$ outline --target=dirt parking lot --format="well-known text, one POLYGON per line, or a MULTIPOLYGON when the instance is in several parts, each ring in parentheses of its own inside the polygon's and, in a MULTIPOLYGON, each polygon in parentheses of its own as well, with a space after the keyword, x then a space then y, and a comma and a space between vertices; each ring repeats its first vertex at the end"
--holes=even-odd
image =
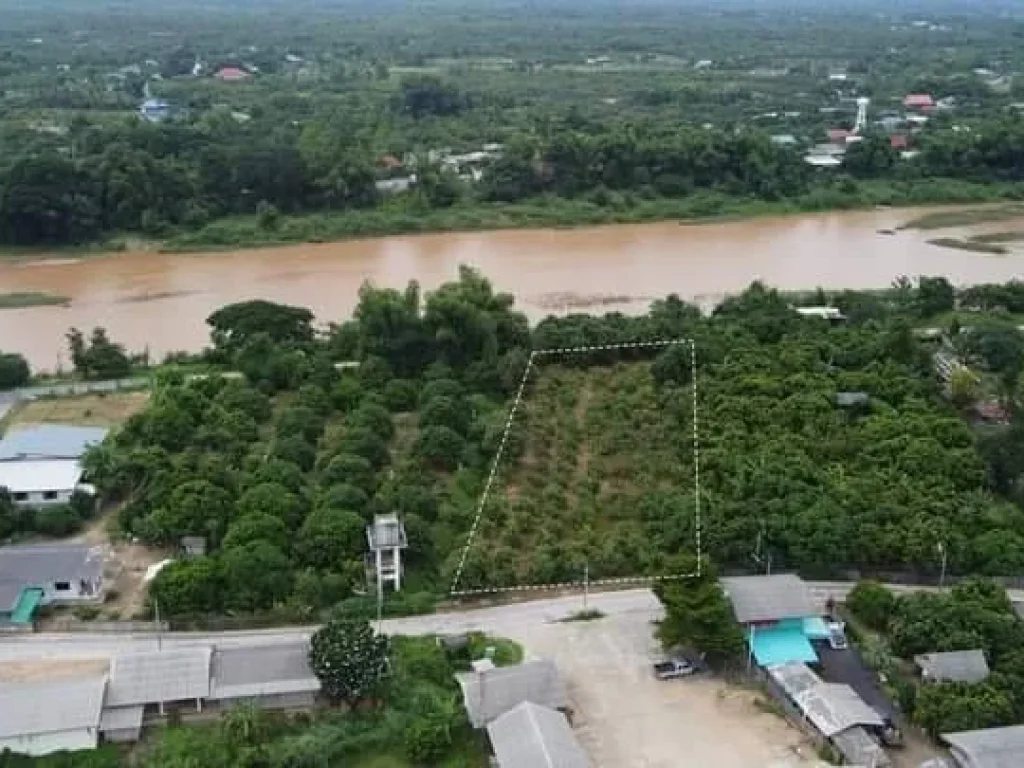
POLYGON ((567 682, 577 736, 596 768, 791 768, 819 765, 813 748, 780 718, 755 707, 753 693, 728 686, 713 678, 656 681, 649 666, 659 653, 648 618, 626 614, 593 621, 526 625, 510 635, 524 644, 528 655, 554 659, 567 682))

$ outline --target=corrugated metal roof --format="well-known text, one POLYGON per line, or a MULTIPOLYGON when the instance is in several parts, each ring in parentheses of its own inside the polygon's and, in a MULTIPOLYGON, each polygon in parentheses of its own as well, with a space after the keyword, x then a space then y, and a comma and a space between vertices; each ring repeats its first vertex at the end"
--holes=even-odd
POLYGON ((854 726, 884 726, 884 721, 880 714, 871 707, 848 685, 822 682, 804 663, 792 663, 769 668, 768 672, 779 684, 812 724, 826 737, 831 737, 854 726))
POLYGON ((37 460, 0 461, 0 486, 8 488, 11 493, 39 493, 49 491, 72 491, 79 483, 82 473, 80 462, 76 459, 41 459, 37 460))
POLYGON ((798 576, 791 574, 761 576, 727 577, 720 580, 732 603, 737 620, 741 623, 750 623, 813 616, 819 613, 805 584, 798 576))
POLYGON ((1024 763, 1024 725, 942 734, 942 739, 950 745, 953 754, 962 768, 1020 768, 1024 763))
POLYGON ((215 700, 220 699, 291 693, 319 692, 321 686, 308 662, 309 644, 305 641, 242 647, 225 647, 215 649, 212 661, 212 676, 210 698, 215 700))
POLYGON ((77 582, 84 580, 94 585, 103 578, 104 550, 99 547, 56 545, 0 547, 0 610, 9 610, 15 605, 22 590, 27 587, 42 586, 57 581, 77 582))
POLYGON ((488 724, 487 729, 499 768, 589 768, 589 763, 575 739, 564 715, 546 707, 529 702, 524 702, 488 724))
POLYGON ((102 442, 109 431, 105 428, 50 424, 40 424, 12 428, 0 442, 0 461, 47 458, 80 458, 89 446, 102 442))
POLYGON ((938 652, 918 655, 913 658, 915 662, 925 676, 934 681, 947 681, 972 683, 981 682, 989 676, 990 671, 983 651, 979 649, 962 651, 938 652))
POLYGON ((536 660, 515 666, 497 668, 481 673, 459 673, 456 677, 462 689, 464 702, 471 724, 476 728, 482 727, 526 701, 556 709, 566 707, 567 701, 565 689, 554 663, 547 660, 536 660))
POLYGON ((145 705, 133 705, 121 707, 104 707, 102 711, 99 726, 101 733, 112 731, 128 729, 137 729, 141 728, 145 705))
POLYGON ((106 706, 113 707, 208 698, 210 689, 211 646, 160 651, 120 654, 114 657, 106 702, 106 706))
POLYGON ((405 529, 396 514, 376 515, 373 523, 367 527, 366 532, 368 545, 371 550, 383 548, 406 547, 407 541, 405 529))
POLYGON ((0 687, 0 739, 44 734, 88 728, 98 728, 100 719, 106 681, 104 677, 25 684, 6 684, 0 687))

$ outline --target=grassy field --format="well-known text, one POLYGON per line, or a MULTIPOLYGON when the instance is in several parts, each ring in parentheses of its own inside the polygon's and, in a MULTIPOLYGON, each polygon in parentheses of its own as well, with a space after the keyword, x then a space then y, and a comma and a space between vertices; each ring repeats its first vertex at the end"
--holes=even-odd
POLYGON ((40 292, 13 292, 0 294, 0 310, 33 307, 38 306, 69 305, 71 301, 68 297, 40 292))
POLYGON ((986 242, 972 237, 964 239, 958 238, 944 237, 946 238, 936 238, 928 240, 929 244, 942 247, 988 254, 1001 255, 1008 253, 1008 249, 1004 246, 994 242, 986 242))
POLYGON ((149 393, 145 391, 133 391, 108 394, 92 394, 72 397, 40 399, 24 403, 16 408, 7 421, 8 427, 20 424, 49 423, 66 423, 84 426, 113 427, 120 424, 132 415, 142 410, 148 402, 149 393))

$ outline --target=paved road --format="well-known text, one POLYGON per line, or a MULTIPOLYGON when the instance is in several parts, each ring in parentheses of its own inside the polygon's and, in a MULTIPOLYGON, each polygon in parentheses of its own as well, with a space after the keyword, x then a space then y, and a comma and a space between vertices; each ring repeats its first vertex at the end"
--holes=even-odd
MULTIPOLYGON (((383 628, 386 633, 407 635, 442 634, 476 631, 515 636, 523 626, 549 624, 565 618, 582 608, 582 595, 561 597, 397 619, 384 620, 383 628)), ((37 658, 62 658, 92 656, 108 656, 121 651, 156 649, 158 641, 155 633, 142 632, 118 635, 109 633, 46 633, 0 636, 0 661, 37 658)), ((306 626, 232 632, 166 632, 160 640, 164 648, 212 644, 235 645, 274 643, 308 636, 315 628, 306 626)), ((610 616, 627 616, 641 623, 659 619, 662 609, 651 591, 645 588, 590 594, 588 605, 610 616)), ((816 603, 823 606, 828 599, 842 601, 853 586, 851 582, 809 582, 816 603)), ((930 590, 936 588, 893 585, 892 590, 899 592, 930 590)), ((1012 600, 1024 600, 1024 590, 1008 590, 1012 600)))

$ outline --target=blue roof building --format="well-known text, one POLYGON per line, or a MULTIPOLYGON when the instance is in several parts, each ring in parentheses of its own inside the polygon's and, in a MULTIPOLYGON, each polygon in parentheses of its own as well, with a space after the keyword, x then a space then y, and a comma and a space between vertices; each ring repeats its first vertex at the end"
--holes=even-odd
POLYGON ((53 424, 39 424, 11 429, 0 441, 0 461, 34 461, 50 459, 78 459, 85 453, 88 447, 102 442, 108 432, 106 428, 53 424))
POLYGON ((171 107, 168 101, 160 99, 147 99, 141 106, 139 111, 141 116, 149 122, 161 122, 167 119, 171 116, 171 107))
POLYGON ((815 605, 807 586, 798 576, 791 574, 721 578, 721 584, 732 604, 737 621, 743 625, 751 655, 760 666, 767 667, 794 662, 815 663, 819 659, 810 641, 815 635, 815 622, 809 620, 819 617, 820 612, 815 605))

